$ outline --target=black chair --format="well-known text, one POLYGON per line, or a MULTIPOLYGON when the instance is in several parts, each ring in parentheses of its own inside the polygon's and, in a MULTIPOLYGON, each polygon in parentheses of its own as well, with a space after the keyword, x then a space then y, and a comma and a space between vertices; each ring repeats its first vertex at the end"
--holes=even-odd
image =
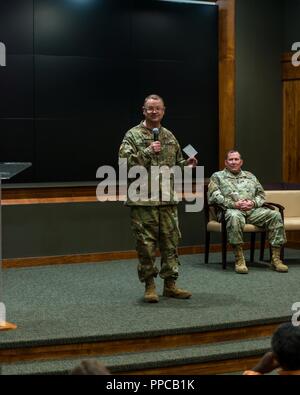
MULTIPOLYGON (((226 227, 225 214, 226 210, 221 207, 217 205, 212 205, 208 204, 207 197, 207 186, 204 195, 204 204, 205 226, 205 263, 208 263, 209 259, 210 245, 210 232, 216 232, 221 233, 222 237, 222 266, 225 271, 227 264, 227 232, 226 227), (221 221, 219 222, 216 215, 216 210, 221 210, 221 221)), ((243 231, 251 234, 250 249, 250 262, 253 263, 254 261, 255 246, 256 240, 256 233, 260 233, 260 260, 263 261, 264 259, 264 253, 266 238, 266 233, 265 229, 256 226, 251 224, 246 224, 243 231)), ((275 203, 265 203, 264 206, 274 210, 276 206, 280 211, 281 215, 283 219, 283 207, 275 203)), ((283 248, 280 255, 283 260, 283 248)))
MULTIPOLYGON (((225 210, 221 209, 222 211, 222 215, 221 222, 218 222, 216 216, 215 212, 217 207, 214 205, 207 205, 205 208, 205 263, 208 263, 210 246, 210 232, 218 232, 222 234, 222 266, 225 271, 227 264, 227 234, 225 216, 225 210)), ((246 224, 244 228, 244 233, 251 233, 250 252, 250 262, 254 261, 255 244, 256 238, 256 233, 261 233, 260 246, 260 260, 263 260, 264 256, 264 252, 266 239, 266 231, 262 228, 250 224, 246 224)))

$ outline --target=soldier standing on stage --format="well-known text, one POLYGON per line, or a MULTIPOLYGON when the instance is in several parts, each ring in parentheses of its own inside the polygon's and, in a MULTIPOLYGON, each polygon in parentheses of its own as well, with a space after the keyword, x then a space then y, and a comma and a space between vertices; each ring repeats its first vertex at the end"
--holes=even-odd
MULTIPOLYGON (((181 236, 178 223, 177 202, 174 192, 171 187, 169 199, 165 201, 159 184, 158 198, 133 201, 128 197, 126 204, 131 207, 131 221, 132 229, 136 239, 136 247, 139 259, 138 274, 140 281, 145 283, 144 302, 158 302, 159 298, 157 294, 154 279, 158 274, 164 281, 164 296, 182 299, 187 299, 191 297, 191 293, 185 290, 177 288, 175 283, 178 277, 178 269, 179 263, 177 251, 177 247, 181 236), (158 246, 161 254, 161 265, 159 270, 155 264, 156 250, 158 246)), ((159 95, 150 95, 145 99, 143 109, 144 120, 138 125, 129 130, 126 134, 122 142, 119 153, 119 158, 126 158, 128 167, 137 166, 142 166, 147 169, 147 173, 150 177, 151 166, 166 166, 170 168, 177 165, 182 168, 186 165, 196 166, 198 161, 194 158, 184 159, 178 142, 172 133, 160 124, 165 112, 164 100, 159 95)), ((148 184, 151 185, 151 179, 148 184)))

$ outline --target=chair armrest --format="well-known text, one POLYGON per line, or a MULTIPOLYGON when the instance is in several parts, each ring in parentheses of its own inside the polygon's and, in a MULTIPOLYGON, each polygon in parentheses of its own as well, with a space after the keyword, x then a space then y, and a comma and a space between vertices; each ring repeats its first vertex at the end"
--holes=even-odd
POLYGON ((275 210, 275 207, 269 203, 264 203, 262 207, 265 207, 270 209, 271 210, 275 210))
POLYGON ((284 213, 285 207, 277 203, 271 202, 265 202, 263 206, 265 207, 269 207, 267 208, 274 210, 276 209, 273 207, 277 207, 278 208, 281 215, 282 220, 284 223, 284 213))
POLYGON ((227 210, 221 206, 217 204, 208 204, 209 209, 211 207, 212 207, 216 209, 217 211, 217 209, 223 211, 221 212, 225 212, 227 210))
POLYGON ((221 206, 217 204, 208 204, 208 209, 212 207, 213 208, 216 210, 222 211, 221 212, 221 223, 225 225, 226 223, 225 219, 225 215, 226 209, 221 206))
POLYGON ((265 202, 264 205, 269 205, 277 207, 278 209, 283 211, 284 209, 285 211, 285 207, 277 203, 271 202, 265 202))

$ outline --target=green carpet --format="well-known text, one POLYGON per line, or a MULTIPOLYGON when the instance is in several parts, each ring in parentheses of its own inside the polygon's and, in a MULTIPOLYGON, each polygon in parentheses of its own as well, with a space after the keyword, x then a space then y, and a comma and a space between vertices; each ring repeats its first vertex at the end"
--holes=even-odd
MULTIPOLYGON (((291 307, 293 303, 300 301, 300 251, 286 250, 287 262, 290 267, 289 273, 281 274, 273 271, 264 263, 249 266, 250 270, 248 275, 238 275, 234 273, 232 264, 228 264, 228 270, 222 271, 220 263, 220 254, 211 254, 210 264, 205 265, 203 255, 182 256, 178 285, 192 291, 193 297, 189 300, 177 300, 161 297, 159 304, 145 304, 142 299, 144 286, 137 281, 136 260, 119 261, 95 264, 60 265, 18 269, 9 269, 4 271, 4 300, 7 310, 7 320, 18 325, 18 329, 14 331, 2 332, 0 348, 7 348, 16 345, 30 345, 86 341, 92 341, 98 339, 117 339, 160 334, 171 334, 224 328, 264 322, 277 322, 282 319, 289 319, 292 314, 291 307)), ((162 293, 162 279, 157 279, 158 291, 162 293)))

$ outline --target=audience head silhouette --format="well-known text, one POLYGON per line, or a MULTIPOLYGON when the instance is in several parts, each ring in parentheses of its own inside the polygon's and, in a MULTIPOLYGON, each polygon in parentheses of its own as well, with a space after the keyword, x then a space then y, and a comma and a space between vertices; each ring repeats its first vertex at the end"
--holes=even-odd
POLYGON ((295 326, 290 322, 281 325, 277 328, 272 337, 272 341, 271 343, 273 352, 281 367, 286 370, 300 370, 300 326, 295 326))
POLYGON ((94 359, 90 360, 85 360, 81 361, 81 363, 71 370, 70 374, 73 375, 109 375, 111 374, 109 370, 107 369, 105 365, 98 361, 94 359))

